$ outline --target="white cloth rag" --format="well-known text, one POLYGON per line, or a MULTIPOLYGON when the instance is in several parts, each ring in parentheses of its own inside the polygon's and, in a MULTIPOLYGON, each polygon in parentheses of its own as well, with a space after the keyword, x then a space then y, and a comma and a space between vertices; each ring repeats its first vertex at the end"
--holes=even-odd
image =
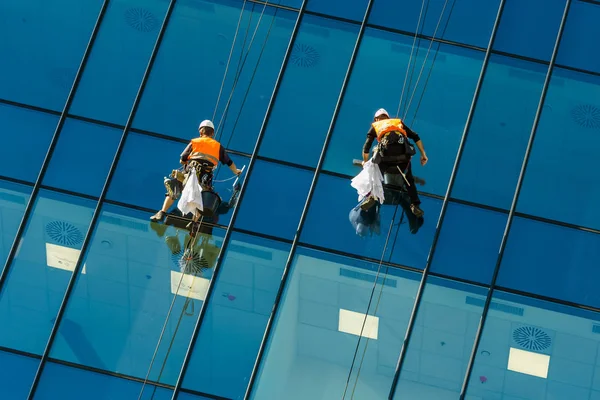
POLYGON ((188 177, 187 181, 177 205, 178 209, 185 215, 189 213, 195 213, 196 209, 203 211, 202 193, 202 189, 198 181, 195 168, 193 168, 188 177))
POLYGON ((359 201, 369 194, 379 201, 382 204, 384 200, 383 181, 383 177, 379 168, 378 165, 369 160, 363 166, 363 170, 355 177, 351 180, 351 186, 357 190, 359 197, 359 201))

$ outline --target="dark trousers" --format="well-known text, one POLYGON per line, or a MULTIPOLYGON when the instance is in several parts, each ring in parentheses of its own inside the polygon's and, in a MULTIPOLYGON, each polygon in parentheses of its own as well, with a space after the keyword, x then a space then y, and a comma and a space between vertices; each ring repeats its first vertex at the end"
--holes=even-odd
POLYGON ((380 162, 379 167, 382 175, 386 173, 393 174, 400 174, 397 167, 399 167, 405 175, 407 182, 408 180, 409 186, 404 182, 408 194, 410 198, 412 204, 420 204, 421 202, 419 198, 412 171, 411 162, 401 163, 396 163, 380 162))

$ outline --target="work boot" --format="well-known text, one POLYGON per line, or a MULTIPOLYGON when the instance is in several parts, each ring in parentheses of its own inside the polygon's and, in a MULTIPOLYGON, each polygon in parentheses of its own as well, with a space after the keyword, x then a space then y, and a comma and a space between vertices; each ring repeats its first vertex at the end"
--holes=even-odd
POLYGON ((366 211, 376 204, 376 202, 377 202, 375 198, 371 196, 370 196, 364 200, 360 206, 363 211, 366 211))
POLYGON ((410 205, 410 208, 414 215, 418 217, 422 217, 424 215, 424 211, 421 209, 420 208, 418 204, 414 203, 410 205))
POLYGON ((149 219, 153 222, 159 222, 163 220, 165 218, 166 214, 163 210, 159 211, 149 219))

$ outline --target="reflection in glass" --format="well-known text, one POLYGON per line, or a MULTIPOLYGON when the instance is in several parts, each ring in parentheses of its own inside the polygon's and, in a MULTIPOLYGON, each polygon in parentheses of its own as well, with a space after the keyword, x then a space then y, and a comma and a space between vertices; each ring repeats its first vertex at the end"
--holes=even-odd
POLYGON ((185 139, 194 134, 197 126, 203 119, 212 119, 228 59, 239 22, 239 29, 214 124, 218 127, 233 87, 235 77, 244 62, 226 117, 217 133, 225 146, 248 153, 252 152, 273 90, 297 15, 297 12, 267 7, 260 19, 263 4, 247 3, 240 22, 241 2, 201 0, 177 0, 134 122, 134 127, 185 139), (250 41, 255 33, 251 48, 250 41))
POLYGON ((596 307, 600 307, 600 294, 597 289, 600 273, 598 266, 600 262, 600 235, 598 234, 515 216, 509 235, 498 279, 499 286, 596 307))
MULTIPOLYGON (((142 383, 117 377, 63 365, 48 361, 41 376, 34 398, 36 400, 80 400, 84 398, 91 400, 124 399, 138 399, 142 387, 142 383)), ((143 394, 140 400, 170 400, 172 395, 172 389, 159 388, 146 383, 143 394)))
POLYGON ((122 130, 72 119, 67 119, 64 124, 57 144, 55 148, 43 181, 44 185, 99 197, 103 188, 112 162, 122 135, 122 130))
POLYGON ((71 114, 92 118, 121 125, 125 125, 130 112, 166 12, 168 3, 160 0, 139 1, 135 0, 112 0, 109 4, 104 17, 70 110, 71 114))
POLYGON ((314 12, 334 16, 359 22, 362 22, 367 8, 368 0, 364 0, 348 2, 343 0, 307 0, 306 10, 314 12))
POLYGON ((492 303, 503 307, 492 307, 489 312, 478 349, 466 397, 498 399, 598 399, 600 395, 600 362, 597 355, 600 341, 599 334, 598 313, 521 296, 495 291, 492 303))
POLYGON ((0 180, 0 233, 1 237, 0 244, 0 274, 6 263, 8 255, 15 239, 16 234, 24 213, 31 191, 31 187, 0 180))
POLYGON ((598 174, 597 150, 600 146, 600 136, 597 132, 600 127, 600 77, 554 67, 548 90, 517 206, 517 211, 587 227, 600 229, 600 174, 598 174))
POLYGON ((455 183, 451 195, 456 198, 506 209, 510 208, 513 199, 525 152, 535 117, 548 67, 544 65, 497 55, 491 55, 459 166, 455 183))
MULTIPOLYGON (((493 46, 494 50, 505 52, 546 61, 550 60, 555 43, 565 6, 567 0, 506 0, 503 10, 493 46), (543 10, 544 17, 540 18, 540 10, 543 10)), ((513 98, 518 99, 518 95, 513 98)))
POLYGON ((36 372, 39 363, 38 359, 21 355, 0 351, 0 370, 3 372, 0 375, 0 398, 5 399, 26 399, 28 394, 36 372))
MULTIPOLYGON (((501 0, 482 1, 474 0, 449 1, 443 0, 430 0, 425 3, 425 8, 421 15, 422 1, 408 0, 374 0, 373 8, 369 20, 370 25, 377 25, 404 31, 413 35, 419 25, 419 33, 431 37, 435 34, 436 38, 459 42, 483 48, 487 47, 501 0), (436 27, 439 20, 439 27, 436 34, 436 27), (447 25, 444 35, 442 37, 443 29, 447 25)), ((421 45, 425 44, 427 40, 421 39, 421 45)))
POLYGON ((297 229, 302 212, 313 176, 313 172, 269 162, 258 160, 253 169, 244 196, 239 204, 240 208, 235 225, 238 228, 288 239, 292 239, 297 229))
POLYGON ((140 378, 146 378, 165 320, 167 326, 149 376, 150 380, 174 384, 180 369, 195 322, 206 292, 219 251, 222 231, 214 229, 211 235, 197 235, 198 240, 191 242, 186 231, 178 231, 174 228, 148 222, 145 214, 114 206, 104 206, 86 258, 86 273, 79 275, 71 299, 59 328, 57 338, 50 355, 55 358, 140 378), (170 316, 168 311, 175 295, 175 302, 170 316))
MULTIPOLYGON (((413 54, 415 71, 412 83, 407 82, 402 101, 401 117, 405 114, 403 110, 410 104, 406 117, 406 124, 420 135, 429 159, 428 164, 423 168, 415 157, 412 164, 413 174, 426 180, 427 184, 420 190, 439 195, 445 195, 465 123, 472 101, 484 54, 480 52, 448 45, 441 45, 429 80, 427 80, 437 45, 433 47, 423 70, 423 74, 416 87, 417 78, 426 56, 428 44, 422 43, 417 57, 413 54), (456 65, 462 66, 457 70, 456 65)), ((395 116, 398 108, 403 86, 406 69, 410 57, 413 37, 367 28, 365 33, 332 136, 324 166, 326 170, 353 176, 357 175, 357 168, 351 164, 353 159, 361 158, 362 147, 376 110, 382 107, 395 116), (387 62, 372 62, 380 57, 384 50, 387 62), (374 86, 374 77, 380 77, 381 82, 374 86), (382 90, 373 90, 381 86, 382 90)))
POLYGON ((399 379, 394 399, 419 399, 456 400, 460 392, 487 293, 486 289, 429 276, 427 281, 399 379))
POLYGON ((576 0, 571 2, 565 26, 556 60, 556 64, 580 69, 598 73, 600 72, 600 55, 595 50, 597 43, 596 39, 600 34, 600 25, 596 24, 600 16, 600 8, 596 2, 591 2, 576 0))
POLYGON ((0 175, 34 183, 37 178, 47 152, 58 121, 58 116, 4 104, 0 104, 0 126, 2 126, 2 138, 3 144, 0 148, 0 175))
MULTIPOLYGON (((41 190, 36 200, 15 257, 10 264, 7 278, 0 294, 0 342, 0 346, 8 347, 36 354, 43 352, 70 279, 80 255, 80 251, 92 217, 96 202, 45 190, 41 190)), ((84 274, 86 267, 84 263, 83 268, 84 274)))
POLYGON ((446 212, 435 251, 431 266, 431 272, 442 274, 488 285, 491 281, 507 220, 507 214, 485 209, 450 202, 446 212))
POLYGON ((225 254, 224 261, 197 340, 183 384, 185 388, 226 398, 237 399, 243 397, 248 383, 281 280, 281 276, 288 256, 290 245, 237 233, 233 233, 225 254))
POLYGON ((349 374, 351 375, 346 398, 367 399, 377 399, 386 398, 391 385, 397 359, 408 322, 420 278, 419 274, 384 268, 378 280, 371 308, 366 310, 375 280, 377 265, 300 248, 293 263, 291 273, 271 335, 252 395, 253 399, 274 398, 298 399, 321 398, 342 398, 349 374), (360 337, 360 344, 354 366, 352 360, 360 337))
POLYGON ((4 38, 0 42, 0 98, 58 111, 62 111, 102 4, 102 0, 81 1, 77 0, 61 0, 53 1, 51 6, 45 1, 3 0, 0 4, 0 37, 4 38))
POLYGON ((302 165, 316 167, 333 114, 359 30, 359 25, 305 14, 298 29, 298 35, 294 43, 294 50, 282 79, 281 86, 273 108, 259 153, 263 156, 275 159, 280 159, 302 165), (309 106, 298 108, 302 103, 309 106))

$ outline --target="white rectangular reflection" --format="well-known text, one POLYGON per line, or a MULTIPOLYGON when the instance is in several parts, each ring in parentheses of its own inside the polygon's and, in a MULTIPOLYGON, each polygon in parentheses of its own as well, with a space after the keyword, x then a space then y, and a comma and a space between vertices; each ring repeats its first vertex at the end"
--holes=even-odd
POLYGON ((366 322, 365 319, 365 314, 342 309, 339 310, 339 318, 338 331, 351 334, 358 336, 361 336, 361 329, 362 331, 362 336, 365 337, 377 340, 378 336, 378 326, 379 318, 374 316, 367 315, 366 322), (364 328, 362 327, 364 322, 364 328))
MULTIPOLYGON (((46 243, 46 250, 47 266, 73 272, 81 252, 80 250, 54 244, 46 243)), ((82 269, 82 274, 86 273, 85 263, 82 269)))
POLYGON ((510 348, 510 351, 507 369, 516 372, 526 374, 543 378, 547 378, 549 366, 550 356, 518 349, 514 348, 510 348))
POLYGON ((203 301, 205 300, 206 295, 210 281, 208 279, 188 274, 182 274, 181 272, 171 271, 171 293, 176 294, 180 296, 187 297, 203 301))

